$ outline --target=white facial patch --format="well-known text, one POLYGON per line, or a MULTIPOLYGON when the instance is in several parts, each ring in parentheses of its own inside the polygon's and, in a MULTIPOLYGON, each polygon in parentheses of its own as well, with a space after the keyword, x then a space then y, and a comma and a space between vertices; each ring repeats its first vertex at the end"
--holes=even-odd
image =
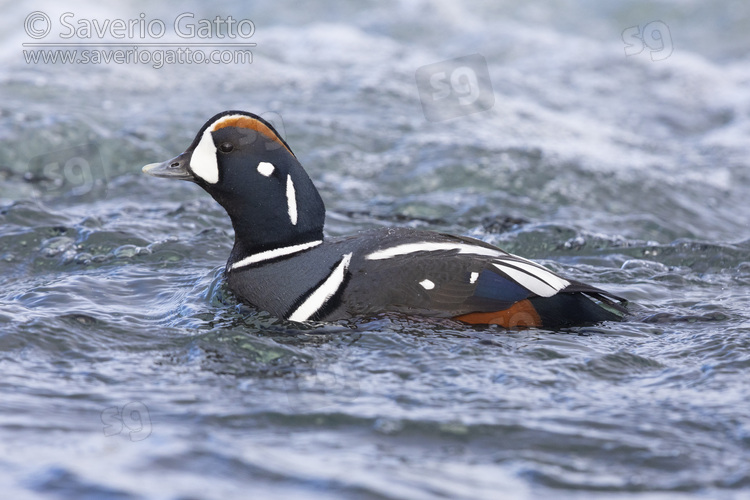
POLYGON ((288 212, 290 220, 293 225, 297 225, 298 214, 297 209, 296 194, 293 182, 290 175, 288 175, 286 185, 286 193, 288 208, 288 212))
POLYGON ((419 286, 420 285, 426 290, 431 290, 435 288, 435 283, 428 279, 424 279, 423 281, 419 282, 419 286))
POLYGON ((258 165, 257 170, 260 174, 266 177, 268 177, 273 174, 273 173, 275 169, 274 165, 268 162, 260 162, 258 165))
POLYGON ((197 146, 193 151, 190 162, 190 168, 196 176, 211 184, 217 183, 219 179, 219 172, 217 158, 217 151, 211 133, 213 127, 209 127, 204 132, 197 146))

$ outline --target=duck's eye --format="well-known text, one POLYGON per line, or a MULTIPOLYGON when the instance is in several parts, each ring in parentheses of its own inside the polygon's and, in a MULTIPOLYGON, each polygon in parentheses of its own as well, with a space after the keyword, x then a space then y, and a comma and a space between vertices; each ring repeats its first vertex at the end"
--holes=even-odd
POLYGON ((219 150, 223 153, 228 153, 232 151, 234 147, 232 143, 228 142, 223 143, 219 145, 219 150))

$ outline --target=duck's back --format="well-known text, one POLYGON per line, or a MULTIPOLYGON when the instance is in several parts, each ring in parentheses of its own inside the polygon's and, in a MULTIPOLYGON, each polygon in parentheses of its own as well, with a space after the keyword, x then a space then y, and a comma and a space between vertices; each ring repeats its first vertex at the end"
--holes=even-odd
POLYGON ((457 319, 468 323, 501 325, 506 327, 527 326, 559 327, 622 319, 625 309, 615 302, 621 299, 599 289, 563 278, 537 264, 477 240, 433 232, 398 228, 371 230, 349 237, 327 240, 285 255, 270 254, 268 259, 240 266, 230 261, 227 267, 230 288, 241 300, 277 315, 295 321, 329 321, 386 312, 394 312, 457 319))

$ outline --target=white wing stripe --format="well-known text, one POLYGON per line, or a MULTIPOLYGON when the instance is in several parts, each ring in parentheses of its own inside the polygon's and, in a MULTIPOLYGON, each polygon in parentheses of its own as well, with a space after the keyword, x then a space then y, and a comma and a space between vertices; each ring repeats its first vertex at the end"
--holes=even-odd
POLYGON ((353 253, 349 253, 344 255, 342 259, 322 284, 287 318, 292 321, 301 322, 306 321, 322 308, 326 303, 339 289, 344 281, 348 267, 353 253))
POLYGON ((558 291, 570 285, 570 282, 564 279, 559 277, 547 269, 530 261, 520 261, 509 260, 500 263, 518 268, 532 275, 538 279, 543 281, 550 286, 554 288, 558 291))
POLYGON ((549 297, 568 286, 570 282, 556 275, 542 266, 523 258, 511 255, 501 250, 470 244, 442 242, 417 242, 398 245, 375 251, 365 256, 365 260, 382 260, 422 252, 447 251, 455 251, 459 254, 486 256, 504 259, 498 262, 492 262, 496 267, 518 283, 537 295, 545 297, 549 297))
POLYGON ((500 250, 488 248, 477 245, 442 242, 419 242, 398 245, 373 252, 364 257, 368 260, 381 260, 421 252, 446 251, 457 250, 459 254, 468 254, 485 256, 500 257, 508 254, 500 250))
POLYGON ((543 281, 539 278, 524 271, 497 263, 493 263, 499 270, 506 274, 512 279, 533 293, 543 297, 550 297, 556 294, 559 290, 543 281))

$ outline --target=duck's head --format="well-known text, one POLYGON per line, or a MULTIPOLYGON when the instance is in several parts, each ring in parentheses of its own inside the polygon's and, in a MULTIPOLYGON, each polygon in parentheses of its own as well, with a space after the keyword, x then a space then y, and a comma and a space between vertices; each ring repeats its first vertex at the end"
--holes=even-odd
POLYGON ((143 171, 153 176, 191 181, 201 186, 225 209, 232 221, 235 232, 235 248, 232 257, 239 258, 244 254, 321 239, 326 210, 317 190, 288 145, 271 124, 254 114, 242 111, 226 111, 216 115, 205 123, 188 149, 171 160, 144 166, 143 171))

